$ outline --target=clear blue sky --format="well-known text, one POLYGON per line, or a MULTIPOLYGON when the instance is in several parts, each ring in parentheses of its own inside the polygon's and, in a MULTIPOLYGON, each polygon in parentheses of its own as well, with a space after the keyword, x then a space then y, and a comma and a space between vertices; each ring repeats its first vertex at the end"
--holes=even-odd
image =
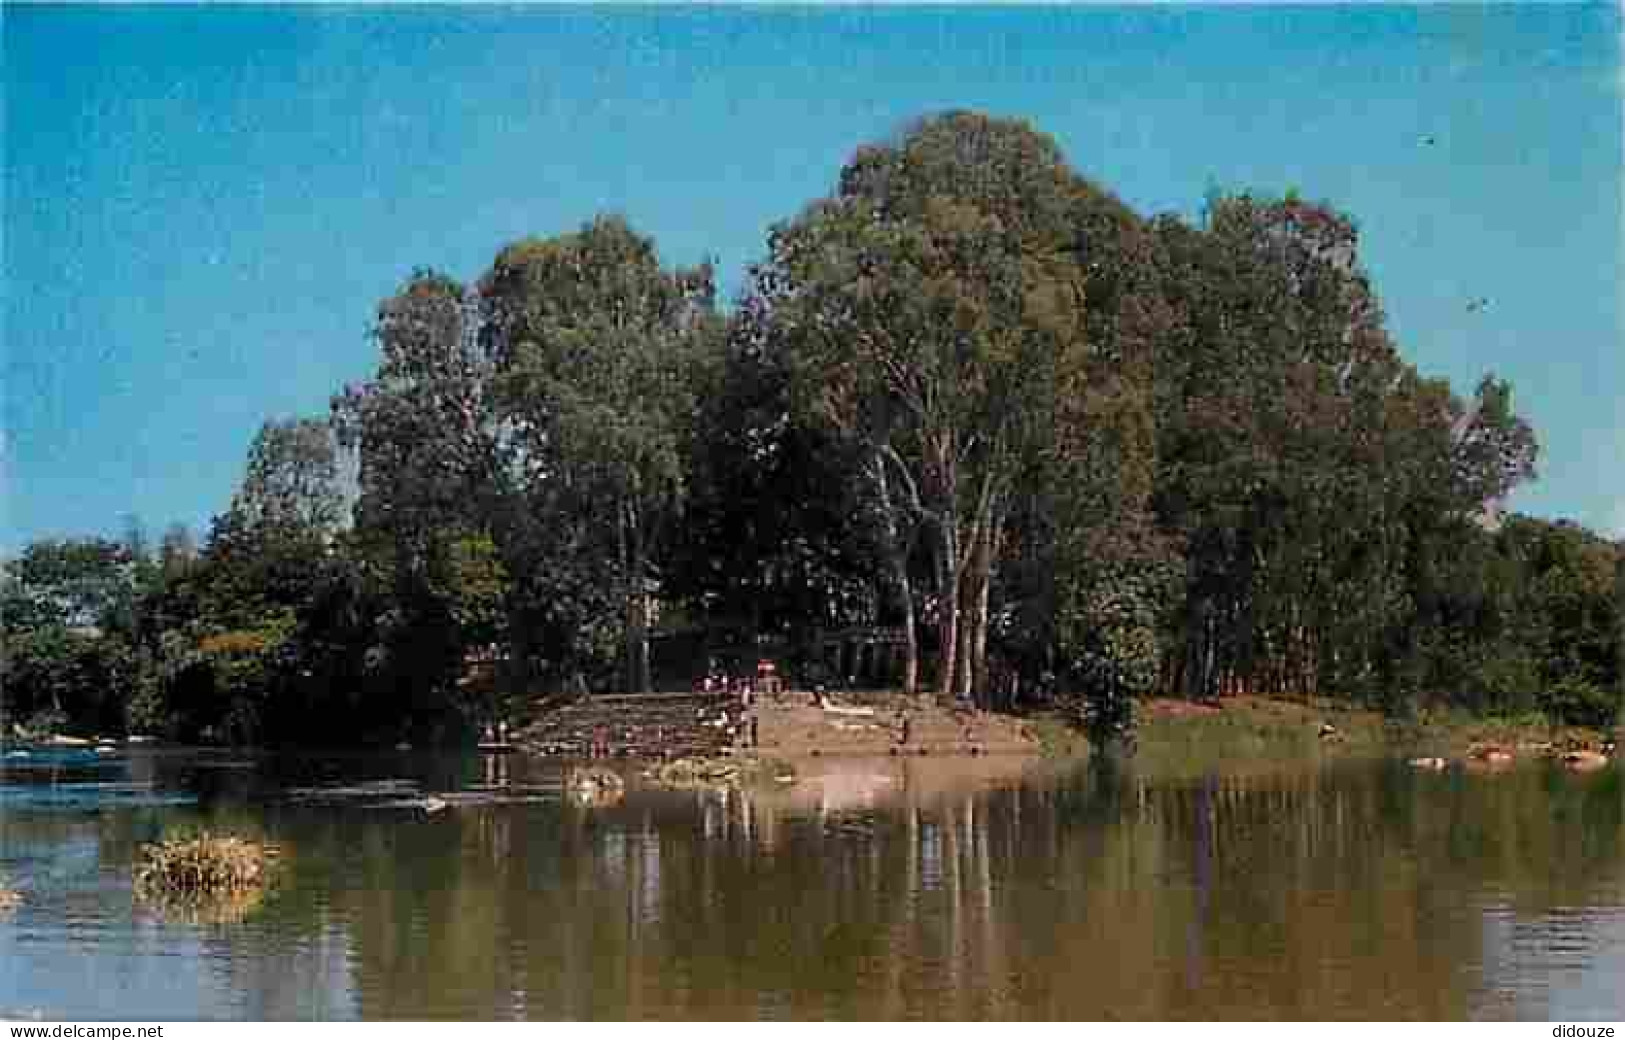
POLYGON ((1625 319, 1621 308, 1621 14, 1614 5, 1129 8, 61 8, 3 7, 4 50, 4 552, 40 535, 118 530, 129 512, 155 530, 176 519, 200 528, 229 501, 249 440, 264 417, 323 412, 334 388, 367 375, 375 354, 366 334, 375 302, 420 264, 472 278, 508 240, 572 228, 600 209, 622 211, 676 263, 716 256, 731 294, 771 225, 827 189, 852 149, 928 112, 958 106, 1026 117, 1057 137, 1075 165, 1143 212, 1196 212, 1208 188, 1297 189, 1355 213, 1364 229, 1363 254, 1407 355, 1466 390, 1485 368, 1509 376, 1543 440, 1542 478, 1515 505, 1625 532, 1625 319))

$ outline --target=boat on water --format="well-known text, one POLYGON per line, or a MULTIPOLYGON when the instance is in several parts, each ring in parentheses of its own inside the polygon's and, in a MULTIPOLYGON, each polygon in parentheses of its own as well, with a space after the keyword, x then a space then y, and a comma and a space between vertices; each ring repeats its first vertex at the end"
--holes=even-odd
POLYGON ((7 767, 33 769, 90 766, 108 762, 117 752, 116 748, 107 747, 67 746, 47 744, 38 745, 7 746, 0 754, 0 763, 7 767))

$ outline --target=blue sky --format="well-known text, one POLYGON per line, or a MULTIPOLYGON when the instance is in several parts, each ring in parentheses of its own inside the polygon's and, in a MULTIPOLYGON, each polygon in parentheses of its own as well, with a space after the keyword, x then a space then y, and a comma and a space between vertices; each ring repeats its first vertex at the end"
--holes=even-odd
POLYGON ((730 294, 762 251, 767 228, 826 190, 851 151, 924 113, 956 106, 1026 117, 1058 139, 1075 166, 1144 212, 1196 213, 1208 188, 1295 189, 1353 212, 1363 228, 1363 254, 1406 355, 1466 391, 1486 368, 1509 377, 1543 440, 1542 479, 1516 498, 1517 507, 1625 532, 1625 380, 1620 13, 1612 4, 1529 5, 933 8, 18 7, 0 9, 4 51, 4 552, 44 534, 118 531, 129 513, 155 531, 177 519, 200 529, 228 502, 252 434, 265 417, 324 412, 331 391, 370 372, 375 352, 366 335, 374 305, 418 265, 474 277, 506 241, 570 229, 602 209, 623 212, 676 263, 715 256, 730 294))

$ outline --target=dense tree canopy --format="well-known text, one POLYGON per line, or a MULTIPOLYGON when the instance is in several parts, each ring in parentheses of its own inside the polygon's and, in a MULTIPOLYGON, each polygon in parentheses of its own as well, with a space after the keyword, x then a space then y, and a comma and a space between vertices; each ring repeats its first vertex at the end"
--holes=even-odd
POLYGON ((1614 721, 1625 692, 1625 546, 1571 524, 1505 514, 1506 499, 1534 475, 1539 446, 1505 382, 1488 373, 1465 394, 1424 373, 1389 333, 1352 217, 1298 196, 1213 195, 1199 220, 1137 214, 1072 168, 1052 138, 1021 122, 949 111, 856 151, 825 195, 773 228, 737 306, 719 312, 711 267, 671 268, 625 219, 602 215, 567 233, 512 242, 469 284, 422 268, 376 307, 376 370, 334 396, 330 418, 267 422, 250 447, 241 486, 200 547, 184 528, 167 531, 155 553, 134 523, 127 539, 40 541, 4 565, 5 719, 10 726, 153 730, 196 740, 450 739, 542 694, 646 689, 691 678, 715 649, 781 655, 797 681, 856 678, 1001 706, 1060 705, 1103 737, 1131 731, 1135 704, 1149 694, 1329 696, 1405 713, 1436 704, 1597 724, 1614 721), (854 630, 898 647, 897 657, 828 658, 829 638, 854 630))

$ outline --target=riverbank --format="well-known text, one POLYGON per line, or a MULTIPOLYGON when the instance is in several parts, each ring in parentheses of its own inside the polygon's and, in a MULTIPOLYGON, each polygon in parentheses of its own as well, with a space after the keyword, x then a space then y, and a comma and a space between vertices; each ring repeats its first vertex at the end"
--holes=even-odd
POLYGON ((907 697, 900 693, 872 692, 820 698, 813 694, 792 692, 776 698, 762 698, 754 705, 742 733, 746 746, 768 755, 791 759, 843 756, 966 757, 1040 754, 1043 748, 1037 731, 1025 719, 997 713, 940 706, 929 696, 907 697))
MULTIPOLYGON (((864 691, 824 697, 803 690, 758 698, 748 708, 726 695, 660 695, 593 699, 558 711, 521 731, 525 749, 544 754, 586 755, 589 726, 599 731, 606 758, 653 758, 750 756, 797 762, 823 757, 941 757, 951 759, 1003 756, 1079 759, 1091 753, 1087 739, 1055 711, 1016 715, 941 706, 930 695, 907 697, 896 691, 864 691), (566 727, 576 737, 574 744, 557 739, 566 727)), ((1141 704, 1137 757, 1146 767, 1174 770, 1340 756, 1415 757, 1460 760, 1492 748, 1517 758, 1549 755, 1574 747, 1597 748, 1617 736, 1609 731, 1551 724, 1538 717, 1511 719, 1480 718, 1456 711, 1424 713, 1412 720, 1395 720, 1377 712, 1324 700, 1292 701, 1237 695, 1213 705, 1160 697, 1141 704)))
MULTIPOLYGON (((1557 757, 1572 747, 1596 749, 1618 739, 1618 732, 1553 724, 1541 718, 1503 719, 1475 717, 1460 711, 1423 713, 1413 720, 1396 720, 1374 711, 1321 700, 1292 701, 1238 695, 1211 705, 1161 697, 1142 703, 1135 761, 1137 768, 1163 776, 1194 775, 1216 769, 1249 771, 1325 760, 1395 758, 1428 762, 1432 767, 1498 765, 1557 757)), ((930 756, 939 761, 938 771, 982 772, 997 759, 1020 770, 1023 759, 1038 758, 1062 762, 1082 760, 1094 752, 1085 736, 1054 711, 1021 716, 984 712, 958 712, 932 705, 928 698, 905 699, 898 693, 858 694, 822 710, 813 702, 758 707, 758 753, 804 766, 809 760, 869 756, 930 756), (911 718, 906 744, 899 719, 911 718)))
POLYGON ((1336 757, 1403 757, 1439 763, 1468 762, 1492 750, 1509 756, 1505 762, 1553 756, 1571 747, 1596 748, 1617 737, 1617 732, 1553 724, 1540 717, 1509 719, 1475 717, 1461 711, 1423 712, 1411 720, 1392 719, 1379 712, 1314 700, 1304 702, 1240 696, 1211 705, 1159 698, 1142 705, 1138 755, 1143 764, 1164 771, 1233 767, 1240 764, 1336 757))
POLYGON ((799 759, 826 756, 936 756, 1037 755, 1042 749, 1037 733, 1027 721, 1013 716, 940 706, 929 696, 907 697, 891 690, 822 696, 809 691, 787 691, 769 696, 758 696, 747 706, 738 696, 722 693, 667 693, 589 697, 554 709, 515 731, 514 744, 523 750, 547 756, 646 759, 710 758, 756 752, 765 757, 799 759))

